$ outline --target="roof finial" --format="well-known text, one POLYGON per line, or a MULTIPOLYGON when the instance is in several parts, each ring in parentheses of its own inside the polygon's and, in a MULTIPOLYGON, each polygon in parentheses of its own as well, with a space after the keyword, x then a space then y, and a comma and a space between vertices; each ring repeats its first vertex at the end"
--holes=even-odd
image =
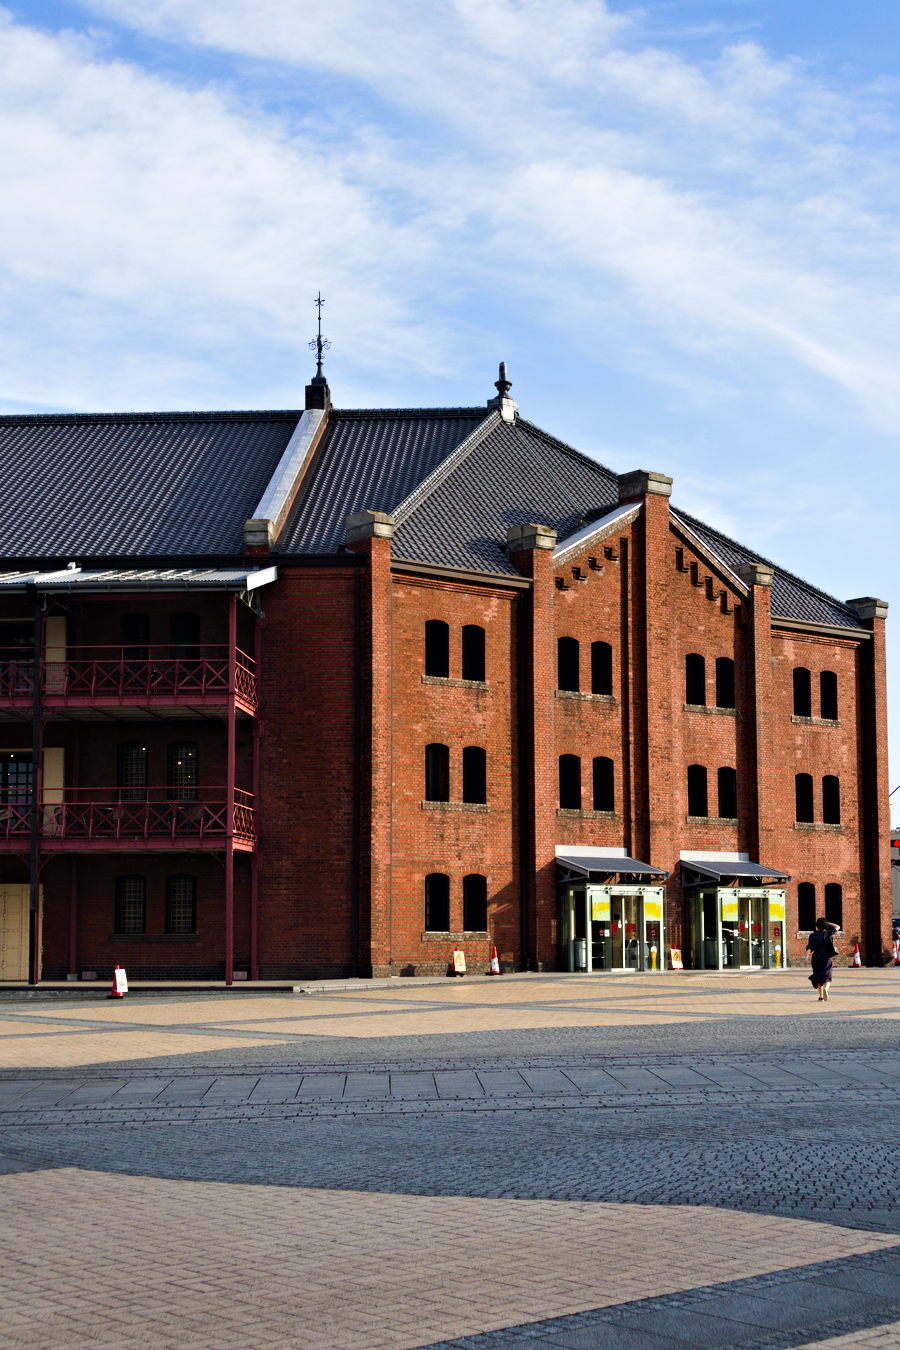
POLYGON ((507 362, 501 362, 499 366, 499 378, 494 384, 498 392, 495 398, 488 400, 487 408, 498 411, 503 420, 509 422, 515 422, 519 406, 509 396, 509 391, 512 386, 507 374, 507 362))
POLYGON ((323 370, 323 353, 331 348, 331 341, 322 337, 322 308, 325 303, 319 291, 315 301, 318 311, 318 319, 317 336, 309 342, 310 349, 316 352, 317 369, 316 374, 311 383, 315 385, 323 385, 327 383, 323 370))

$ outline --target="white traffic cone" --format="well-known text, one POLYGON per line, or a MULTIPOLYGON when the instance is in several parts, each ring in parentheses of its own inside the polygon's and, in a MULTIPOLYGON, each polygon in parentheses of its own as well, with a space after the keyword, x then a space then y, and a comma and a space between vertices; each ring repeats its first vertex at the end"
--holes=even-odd
POLYGON ((492 945, 489 975, 494 976, 500 976, 501 972, 498 954, 496 945, 492 945))
POLYGON ((894 941, 893 946, 893 962, 894 966, 900 966, 900 939, 894 941))
POLYGON ((860 943, 856 942, 853 956, 851 962, 851 967, 861 967, 862 965, 859 944, 860 943))
POLYGON ((127 978, 125 970, 120 968, 117 963, 114 971, 112 983, 112 989, 106 998, 113 999, 124 998, 128 991, 127 978))

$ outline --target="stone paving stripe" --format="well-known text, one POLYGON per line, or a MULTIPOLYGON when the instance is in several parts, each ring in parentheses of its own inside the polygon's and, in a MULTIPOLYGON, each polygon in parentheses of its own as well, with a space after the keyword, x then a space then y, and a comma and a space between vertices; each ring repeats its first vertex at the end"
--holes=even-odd
POLYGON ((329 1098, 340 1098, 343 1093, 346 1075, 342 1073, 309 1073, 304 1076, 298 1089, 297 1095, 299 1099, 312 1098, 322 1099, 329 1098))
POLYGON ((433 1099, 437 1098, 437 1091, 434 1074, 423 1072, 405 1072, 401 1071, 390 1073, 390 1094, 392 1098, 413 1099, 424 1098, 433 1099))

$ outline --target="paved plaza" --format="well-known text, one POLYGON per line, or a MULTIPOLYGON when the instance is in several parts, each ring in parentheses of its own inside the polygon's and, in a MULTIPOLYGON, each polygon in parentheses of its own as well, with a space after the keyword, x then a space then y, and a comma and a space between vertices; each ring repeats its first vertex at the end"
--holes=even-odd
POLYGON ((758 975, 522 976, 296 994, 252 991, 139 995, 108 1003, 102 990, 26 998, 0 993, 0 1340, 34 1350, 104 1345, 412 1350, 424 1346, 472 1350, 691 1347, 900 1347, 900 1210, 896 1202, 900 1111, 900 970, 838 971, 831 1002, 819 1005, 801 970, 758 975))

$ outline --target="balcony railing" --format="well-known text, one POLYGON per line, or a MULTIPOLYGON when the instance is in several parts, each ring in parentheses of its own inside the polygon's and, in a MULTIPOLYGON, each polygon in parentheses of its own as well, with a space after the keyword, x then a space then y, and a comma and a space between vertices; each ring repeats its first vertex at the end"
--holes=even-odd
MULTIPOLYGON (((63 659, 44 661, 41 667, 41 693, 48 704, 98 704, 118 701, 130 704, 177 702, 226 702, 229 692, 229 650, 227 645, 204 645, 190 648, 190 655, 177 654, 174 647, 161 645, 138 648, 118 647, 69 647, 63 659)), ((26 702, 33 694, 34 664, 21 648, 0 648, 0 702, 26 702)), ((239 649, 235 650, 234 689, 237 700, 253 710, 259 703, 254 659, 239 649)))
MULTIPOLYGON (((173 800, 172 788, 83 788, 66 794, 65 801, 39 806, 39 834, 42 841, 52 845, 81 842, 97 847, 112 843, 137 846, 142 840, 158 844, 168 841, 190 847, 200 844, 222 846, 227 836, 228 807, 225 789, 197 787, 189 800, 181 788, 179 800, 173 800)), ((0 842, 27 844, 31 825, 30 803, 10 801, 0 804, 0 842)), ((235 788, 231 832, 236 844, 250 848, 256 841, 254 804, 251 794, 235 788)))

